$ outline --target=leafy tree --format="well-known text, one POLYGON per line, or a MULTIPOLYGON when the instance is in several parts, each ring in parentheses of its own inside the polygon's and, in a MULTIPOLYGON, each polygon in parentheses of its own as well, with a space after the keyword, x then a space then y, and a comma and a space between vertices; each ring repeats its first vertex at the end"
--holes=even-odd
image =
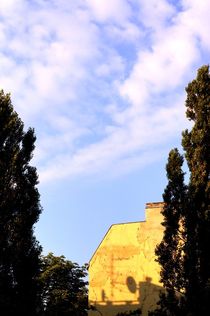
POLYGON ((166 167, 168 180, 168 184, 163 195, 163 199, 165 203, 163 211, 164 220, 163 225, 165 228, 162 242, 156 247, 157 260, 161 266, 161 278, 165 291, 160 297, 159 309, 149 315, 188 315, 192 316, 205 315, 209 314, 210 309, 209 305, 210 295, 210 249, 209 245, 210 237, 210 78, 208 66, 203 66, 198 71, 197 78, 190 83, 186 89, 187 94, 186 105, 187 108, 186 115, 193 123, 191 131, 185 130, 182 135, 182 144, 190 175, 190 179, 187 187, 184 183, 184 174, 182 170, 183 158, 179 153, 177 149, 172 150, 169 155, 168 163, 166 167))
POLYGON ((0 309, 2 315, 13 315, 17 314, 26 315, 37 315, 40 307, 39 294, 37 279, 39 272, 39 260, 41 248, 33 234, 34 232, 33 226, 38 220, 41 211, 41 207, 39 201, 39 194, 37 189, 38 179, 36 169, 29 165, 34 148, 35 139, 34 130, 30 128, 26 133, 23 129, 24 127, 23 123, 14 110, 11 102, 10 95, 0 91, 0 232, 0 309))
POLYGON ((76 263, 66 260, 64 256, 54 256, 53 253, 49 253, 47 256, 43 256, 42 261, 42 272, 40 276, 40 281, 43 287, 42 295, 42 299, 44 304, 44 315, 49 316, 61 316, 65 315, 72 316, 83 316, 87 315, 88 300, 87 299, 87 290, 85 278, 87 274, 85 266, 81 267, 76 263))

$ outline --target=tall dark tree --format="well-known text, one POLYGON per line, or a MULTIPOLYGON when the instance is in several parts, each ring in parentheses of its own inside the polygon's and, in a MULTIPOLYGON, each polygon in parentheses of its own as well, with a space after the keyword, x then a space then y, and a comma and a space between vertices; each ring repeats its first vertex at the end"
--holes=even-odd
POLYGON ((44 316, 86 316, 88 307, 87 290, 87 281, 84 279, 87 275, 87 271, 85 266, 81 267, 79 265, 68 260, 63 256, 54 256, 53 253, 49 253, 47 256, 43 256, 42 261, 42 272, 40 275, 40 281, 43 287, 42 294, 42 298, 44 306, 44 316))
POLYGON ((10 95, 0 91, 0 233, 0 307, 1 315, 15 315, 17 314, 30 316, 37 315, 40 307, 38 283, 37 279, 40 267, 40 258, 41 248, 34 235, 34 225, 38 220, 41 210, 37 186, 38 180, 36 169, 29 164, 34 150, 35 137, 33 129, 29 128, 28 132, 24 132, 24 127, 23 123, 14 110, 11 102, 10 95))
POLYGON ((190 178, 188 191, 188 198, 189 202, 185 228, 187 238, 185 250, 185 260, 186 298, 186 305, 191 315, 206 315, 210 313, 209 300, 210 302, 210 210, 210 81, 209 66, 203 66, 198 71, 197 78, 190 83, 186 89, 187 94, 186 105, 187 109, 186 116, 194 123, 191 131, 186 130, 183 133, 182 145, 184 149, 186 158, 190 173, 190 178))
POLYGON ((161 294, 160 303, 159 301, 160 307, 153 315, 175 316, 181 314, 182 299, 184 286, 184 273, 183 269, 184 259, 184 254, 183 252, 185 244, 185 233, 183 229, 185 216, 184 207, 186 205, 187 195, 187 188, 184 182, 184 172, 182 171, 183 159, 176 148, 170 151, 166 167, 168 182, 163 195, 164 207, 162 212, 163 216, 163 222, 164 230, 163 239, 156 249, 157 261, 161 266, 160 279, 166 291, 161 294))
POLYGON ((163 195, 165 205, 163 211, 164 220, 163 223, 165 229, 162 242, 156 248, 157 260, 161 266, 161 280, 166 291, 160 298, 160 308, 152 315, 188 315, 193 316, 206 315, 210 314, 210 214, 210 81, 209 66, 203 66, 198 71, 197 78, 190 83, 186 89, 187 94, 186 103, 186 117, 193 122, 191 131, 185 130, 182 135, 182 144, 189 171, 190 178, 187 187, 184 183, 184 175, 182 169, 183 158, 179 154, 177 150, 172 150, 169 156, 167 167, 168 184, 163 195))

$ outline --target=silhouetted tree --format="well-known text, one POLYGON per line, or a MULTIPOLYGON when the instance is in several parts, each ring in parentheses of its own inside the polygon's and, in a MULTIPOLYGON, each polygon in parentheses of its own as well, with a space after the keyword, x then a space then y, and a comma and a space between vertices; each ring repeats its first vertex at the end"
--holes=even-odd
POLYGON ((186 115, 193 123, 191 131, 187 130, 183 132, 182 143, 190 175, 189 183, 186 187, 184 183, 184 174, 182 170, 183 157, 179 154, 177 149, 170 151, 167 167, 168 184, 163 195, 163 199, 165 203, 163 210, 164 219, 163 224, 165 228, 162 242, 156 247, 157 260, 161 266, 161 280, 166 291, 160 296, 159 309, 149 315, 179 315, 190 316, 207 315, 210 311, 209 305, 210 297, 210 248, 209 244, 210 240, 210 78, 208 66, 203 66, 198 71, 197 78, 190 83, 186 89, 187 94, 186 105, 187 108, 186 115))
POLYGON ((38 182, 37 177, 36 169, 29 165, 32 155, 34 149, 35 137, 33 129, 30 128, 26 133, 23 129, 24 127, 23 123, 14 110, 11 102, 10 95, 0 91, 0 233, 0 307, 1 315, 15 315, 17 314, 30 316, 37 315, 40 308, 39 292, 37 280, 39 269, 41 248, 33 234, 34 232, 33 226, 38 220, 41 210, 39 199, 39 194, 36 186, 38 182))
POLYGON ((138 316, 142 315, 141 309, 135 309, 137 310, 129 311, 121 312, 116 315, 117 316, 138 316))
POLYGON ((157 261, 161 265, 160 280, 163 284, 166 291, 162 294, 160 303, 161 305, 161 313, 164 309, 164 315, 177 315, 180 308, 180 299, 182 296, 184 285, 184 252, 185 241, 184 222, 185 216, 184 211, 186 206, 187 196, 186 187, 184 183, 184 174, 182 170, 183 158, 179 153, 177 149, 173 149, 169 154, 168 162, 166 167, 168 183, 163 195, 164 207, 162 212, 164 219, 162 225, 165 227, 162 242, 156 247, 156 254, 158 257, 157 261), (181 295, 177 295, 177 293, 181 293, 181 295))
POLYGON ((42 272, 40 276, 40 281, 43 287, 42 295, 42 299, 44 306, 44 316, 86 316, 88 307, 87 290, 87 281, 84 280, 87 274, 86 268, 85 266, 81 267, 76 263, 66 260, 64 256, 54 256, 53 253, 49 253, 47 256, 43 256, 42 261, 42 272))
POLYGON ((206 315, 210 313, 209 303, 210 303, 210 228, 210 81, 209 66, 203 66, 198 71, 197 78, 190 83, 186 89, 187 94, 186 105, 187 109, 186 116, 194 123, 191 131, 186 130, 183 133, 182 145, 184 149, 186 158, 190 173, 190 179, 188 189, 188 208, 186 214, 185 231, 187 238, 185 246, 185 265, 184 263, 186 287, 185 290, 186 307, 191 315, 206 315))

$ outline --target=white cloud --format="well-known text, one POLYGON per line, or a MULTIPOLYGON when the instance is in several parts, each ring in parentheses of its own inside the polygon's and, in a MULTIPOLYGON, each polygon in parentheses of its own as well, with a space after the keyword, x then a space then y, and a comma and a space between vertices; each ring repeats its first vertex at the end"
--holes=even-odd
MULTIPOLYGON (((17 67, 21 67, 26 69, 28 75, 27 82, 23 82, 23 88, 32 87, 35 93, 41 97, 47 97, 52 93, 59 94, 61 86, 65 86, 70 80, 68 96, 74 95, 75 84, 88 75, 87 70, 84 66, 88 61, 96 56, 97 52, 97 45, 95 45, 97 38, 96 29, 88 19, 88 17, 79 10, 67 14, 62 8, 58 9, 41 7, 35 8, 22 6, 20 10, 23 16, 27 16, 26 20, 21 18, 21 23, 19 23, 20 16, 13 11, 10 12, 9 19, 6 15, 4 22, 4 32, 7 36, 4 37, 1 44, 3 51, 4 58, 6 58, 17 67)), ((7 88, 13 89, 16 85, 15 83, 7 88)), ((4 66, 10 71, 12 67, 4 66)), ((67 89, 62 92, 66 93, 67 89)))
POLYGON ((26 123, 35 127, 38 137, 35 161, 39 168, 41 182, 85 174, 106 173, 111 170, 122 172, 141 166, 158 157, 158 145, 161 153, 175 135, 178 137, 184 125, 184 88, 189 79, 195 76, 195 71, 202 61, 202 56, 209 54, 210 47, 207 30, 210 26, 208 15, 210 5, 208 1, 184 0, 182 12, 166 0, 155 1, 101 0, 92 0, 69 2, 63 0, 55 1, 36 0, 32 2, 4 0, 0 4, 0 86, 12 93, 12 99, 16 109, 26 123))
POLYGON ((3 11, 4 15, 13 12, 18 9, 20 5, 23 5, 24 0, 1 0, 0 5, 0 10, 1 14, 3 11))
MULTIPOLYGON (((194 63, 199 60, 199 47, 197 46, 196 35, 186 23, 187 13, 184 15, 181 14, 181 19, 178 14, 177 20, 174 18, 173 24, 157 30, 154 29, 153 41, 147 50, 139 50, 138 58, 129 77, 122 84, 120 88, 120 92, 131 100, 132 104, 138 104, 137 105, 144 103, 147 96, 152 93, 161 93, 164 91, 170 91, 171 94, 179 85, 181 86, 186 78, 193 64, 194 63)), ((190 19, 191 15, 187 18, 190 19)))
POLYGON ((53 176, 55 180, 65 177, 78 175, 97 174, 111 169, 116 174, 130 171, 134 168, 141 166, 160 158, 160 152, 164 151, 164 145, 170 137, 172 139, 175 133, 179 133, 183 125, 184 119, 183 98, 178 98, 172 108, 162 107, 159 110, 135 117, 129 122, 127 122, 127 126, 117 127, 113 128, 107 137, 101 141, 79 150, 72 155, 66 154, 58 156, 50 162, 49 168, 41 169, 40 177, 41 181, 50 181, 53 176), (163 147, 160 151, 158 148, 159 146, 163 147), (124 165, 124 172, 122 167, 124 165))
POLYGON ((210 43, 207 30, 210 28, 210 21, 209 16, 210 4, 208 0, 201 1, 195 0, 196 1, 190 0, 184 0, 183 2, 184 6, 186 9, 180 16, 181 23, 192 32, 193 35, 200 41, 200 45, 209 51, 210 49, 210 43))
POLYGON ((114 0, 110 1, 104 0, 97 1, 99 0, 86 0, 86 2, 90 9, 96 20, 103 22, 111 21, 113 24, 113 22, 121 24, 125 22, 125 20, 127 20, 131 14, 131 9, 128 2, 125 0, 114 0))
POLYGON ((160 1, 152 0, 148 1, 142 0, 144 1, 140 0, 138 1, 140 9, 139 19, 146 27, 151 28, 154 30, 158 30, 164 27, 169 23, 171 24, 171 20, 176 13, 176 11, 174 7, 166 0, 158 0, 160 1))
POLYGON ((118 55, 113 52, 114 53, 110 53, 108 57, 104 60, 105 61, 97 66, 95 71, 98 76, 109 76, 114 73, 119 74, 121 74, 124 70, 124 62, 121 56, 118 55))
POLYGON ((110 25, 106 26, 106 30, 110 38, 112 38, 116 41, 133 42, 134 44, 138 42, 136 41, 139 41, 143 35, 143 32, 133 23, 129 21, 125 21, 122 26, 114 25, 110 25))

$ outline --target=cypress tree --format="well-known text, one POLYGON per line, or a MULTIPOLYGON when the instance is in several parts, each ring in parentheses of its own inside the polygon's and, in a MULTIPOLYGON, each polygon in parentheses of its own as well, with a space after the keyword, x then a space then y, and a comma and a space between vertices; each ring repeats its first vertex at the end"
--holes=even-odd
POLYGON ((165 228, 163 238, 161 242, 156 249, 157 261, 161 266, 160 279, 166 291, 161 294, 159 305, 161 306, 156 312, 150 315, 158 315, 173 316, 181 314, 181 300, 182 298, 184 281, 183 276, 183 250, 185 242, 185 236, 183 228, 184 224, 184 211, 183 206, 186 200, 186 191, 187 189, 184 183, 184 174, 182 170, 183 158, 176 148, 170 151, 166 167, 168 182, 163 195, 164 207, 162 212, 164 220, 162 224, 165 228))
POLYGON ((187 187, 184 183, 184 174, 182 170, 183 158, 176 149, 170 152, 167 167, 168 184, 163 195, 163 199, 165 203, 163 211, 164 220, 163 224, 165 228, 162 242, 157 246, 156 250, 157 260, 161 266, 161 278, 165 291, 160 297, 159 308, 152 315, 179 315, 190 316, 209 315, 210 311, 209 303, 210 299, 210 190, 210 81, 209 66, 203 66, 198 70, 196 79, 189 83, 186 89, 187 94, 186 103, 186 117, 193 122, 191 131, 185 130, 182 134, 182 145, 189 171, 190 178, 187 187))
POLYGON ((186 215, 186 223, 185 227, 187 239, 185 249, 185 261, 186 297, 186 305, 191 315, 206 315, 209 313, 210 287, 210 198, 210 83, 209 66, 203 66, 198 71, 197 78, 190 83, 186 89, 187 94, 186 105, 187 109, 186 114, 187 118, 193 122, 193 126, 190 132, 187 130, 183 132, 182 145, 184 149, 186 159, 190 173, 190 177, 188 189, 188 212, 186 215))
POLYGON ((39 272, 41 248, 34 235, 34 225, 38 220, 41 210, 39 199, 39 193, 37 188, 38 178, 36 168, 29 165, 33 153, 35 140, 34 130, 30 128, 25 133, 23 123, 14 110, 11 102, 10 95, 0 91, 0 233, 0 307, 1 315, 13 315, 17 314, 30 316, 37 315, 40 307, 39 294, 37 279, 39 272))

